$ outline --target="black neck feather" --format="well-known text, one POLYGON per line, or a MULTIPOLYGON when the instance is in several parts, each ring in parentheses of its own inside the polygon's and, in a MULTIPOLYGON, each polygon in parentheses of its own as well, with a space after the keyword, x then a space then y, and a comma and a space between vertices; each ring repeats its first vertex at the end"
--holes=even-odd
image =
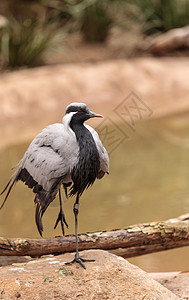
POLYGON ((91 133, 90 132, 82 123, 72 122, 70 124, 71 129, 75 132, 76 138, 79 145, 79 159, 77 164, 74 168, 72 172, 72 176, 73 184, 71 188, 70 195, 78 194, 80 196, 86 188, 93 184, 96 178, 100 168, 100 163, 99 154, 97 149, 96 144, 91 133))

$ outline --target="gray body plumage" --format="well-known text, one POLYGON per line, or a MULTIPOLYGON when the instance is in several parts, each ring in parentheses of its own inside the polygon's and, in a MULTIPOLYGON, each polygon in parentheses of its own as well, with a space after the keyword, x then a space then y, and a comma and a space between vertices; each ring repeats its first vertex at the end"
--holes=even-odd
MULTIPOLYGON (((64 124, 59 123, 50 125, 41 131, 39 135, 36 136, 29 146, 24 156, 20 162, 18 169, 15 174, 15 177, 17 177, 21 170, 25 168, 30 174, 37 183, 42 186, 45 191, 50 192, 54 183, 55 183, 58 178, 62 177, 61 183, 67 183, 72 181, 71 172, 77 164, 79 153, 79 146, 74 133, 69 130, 66 130, 64 124)), ((99 138, 98 134, 93 128, 88 125, 84 125, 91 133, 96 144, 98 151, 100 159, 100 166, 99 177, 101 172, 105 173, 109 172, 109 162, 108 155, 106 150, 103 146, 99 138)))
POLYGON ((13 186, 18 180, 22 180, 36 194, 35 198, 36 210, 36 223, 41 236, 43 231, 42 220, 42 216, 51 202, 55 199, 56 195, 62 184, 66 187, 66 184, 74 186, 70 195, 76 194, 81 195, 85 188, 92 184, 96 178, 101 179, 105 173, 109 173, 109 160, 107 152, 103 146, 96 131, 88 125, 80 124, 77 118, 80 118, 80 108, 84 109, 86 114, 91 113, 87 106, 81 103, 74 103, 67 107, 67 112, 63 119, 63 123, 59 123, 48 126, 39 133, 30 144, 22 159, 19 164, 17 171, 13 175, 3 192, 10 186, 4 201, 1 207, 3 206, 13 186), (75 125, 71 128, 70 122, 75 118, 78 123, 78 131, 73 129, 75 125), (85 139, 85 135, 89 137, 90 143, 85 139), (73 111, 77 107, 78 112, 73 111), (96 161, 92 162, 94 156, 96 161), (80 184, 83 184, 80 190, 80 184), (87 169, 88 164, 91 166, 87 169), (82 143, 78 140, 81 139, 82 143))

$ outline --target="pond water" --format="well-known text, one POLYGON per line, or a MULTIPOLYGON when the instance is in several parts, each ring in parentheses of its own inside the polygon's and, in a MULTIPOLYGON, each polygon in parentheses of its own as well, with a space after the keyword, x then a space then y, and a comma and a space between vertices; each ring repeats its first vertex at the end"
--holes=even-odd
MULTIPOLYGON (((138 123, 135 128, 123 141, 119 140, 117 147, 112 147, 112 143, 106 140, 107 147, 110 152, 110 175, 95 183, 93 187, 86 191, 81 200, 79 219, 79 232, 97 231, 123 228, 129 225, 160 220, 166 220, 189 212, 189 113, 155 120, 146 121, 138 123)), ((0 236, 11 237, 26 237, 35 238, 39 236, 34 220, 34 214, 35 208, 33 203, 34 195, 23 183, 18 182, 12 191, 4 207, 0 212, 0 236)), ((189 266, 188 253, 189 255, 189 247, 166 251, 160 253, 150 254, 130 259, 128 260, 149 272, 188 270, 189 266)), ((22 144, 16 145, 0 150, 0 189, 2 190, 12 173, 11 168, 17 164, 27 148, 29 142, 22 144)), ((50 237, 61 234, 60 227, 53 229, 59 210, 58 198, 49 207, 43 218, 44 230, 44 237, 50 237)), ((69 227, 66 231, 66 235, 74 233, 74 218, 72 210, 74 199, 64 199, 64 210, 69 227)), ((121 131, 124 124, 118 124, 121 131)))

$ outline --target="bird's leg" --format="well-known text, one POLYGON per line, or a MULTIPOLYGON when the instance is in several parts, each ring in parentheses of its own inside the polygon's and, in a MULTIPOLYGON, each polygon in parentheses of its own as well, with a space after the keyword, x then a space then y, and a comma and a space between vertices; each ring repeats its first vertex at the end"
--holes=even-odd
POLYGON ((61 223, 61 227, 63 235, 64 235, 64 223, 68 229, 68 225, 66 221, 62 207, 62 202, 61 191, 59 188, 59 195, 60 207, 60 211, 55 224, 54 229, 56 228, 59 222, 61 223))
POLYGON ((78 221, 79 205, 79 196, 77 195, 75 204, 74 205, 73 210, 75 218, 75 230, 76 246, 76 252, 75 257, 71 262, 65 263, 67 264, 71 264, 75 262, 79 263, 85 270, 86 268, 83 262, 92 262, 96 260, 94 260, 84 259, 79 256, 78 245, 78 221))

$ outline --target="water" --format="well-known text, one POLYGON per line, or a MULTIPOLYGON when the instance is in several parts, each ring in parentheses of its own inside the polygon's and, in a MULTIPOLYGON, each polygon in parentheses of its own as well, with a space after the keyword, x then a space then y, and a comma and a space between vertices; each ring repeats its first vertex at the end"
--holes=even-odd
MULTIPOLYGON (((166 220, 187 213, 189 209, 189 124, 188 113, 162 119, 138 123, 135 131, 113 151, 110 157, 111 162, 110 175, 95 183, 93 187, 86 191, 82 197, 79 216, 79 232, 107 230, 125 227, 132 224, 162 220, 166 220)), ((39 237, 34 221, 34 194, 20 181, 13 190, 6 204, 0 214, 0 236, 9 237, 26 237, 35 238, 39 237)), ((183 248, 156 253, 129 259, 129 261, 149 272, 188 270, 189 266, 188 256, 189 248, 183 248)), ((11 174, 11 168, 18 163, 30 142, 9 147, 0 151, 0 185, 1 189, 5 186, 11 174)), ((56 199, 48 209, 43 218, 44 228, 44 237, 50 237, 61 234, 60 227, 53 229, 59 210, 58 199, 56 199)), ((69 227, 65 234, 74 234, 74 218, 72 210, 74 199, 64 200, 64 210, 69 227)))

